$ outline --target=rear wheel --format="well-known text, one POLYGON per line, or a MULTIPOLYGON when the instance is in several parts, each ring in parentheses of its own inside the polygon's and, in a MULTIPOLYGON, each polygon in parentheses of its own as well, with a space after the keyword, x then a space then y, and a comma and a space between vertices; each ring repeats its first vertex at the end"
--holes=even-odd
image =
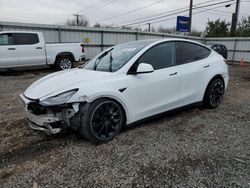
POLYGON ((120 131, 122 127, 125 122, 125 116, 122 108, 120 104, 113 100, 104 98, 106 99, 99 99, 90 104, 87 114, 87 117, 82 114, 81 123, 81 127, 80 134, 86 138, 87 139, 95 143, 101 143, 109 141, 113 139, 120 131))
POLYGON ((214 108, 218 107, 218 106, 221 102, 224 92, 224 84, 222 79, 217 78, 217 79, 212 80, 207 89, 204 98, 204 105, 208 108, 214 108))
POLYGON ((73 59, 69 56, 63 56, 59 57, 56 61, 55 65, 58 70, 60 70, 71 69, 73 66, 73 59))

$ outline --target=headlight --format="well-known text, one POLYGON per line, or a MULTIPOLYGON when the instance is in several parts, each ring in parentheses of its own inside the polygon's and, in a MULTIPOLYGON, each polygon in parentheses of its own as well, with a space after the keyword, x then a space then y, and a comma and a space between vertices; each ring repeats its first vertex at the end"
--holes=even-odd
POLYGON ((69 90, 71 91, 64 92, 52 97, 42 100, 40 103, 46 106, 59 105, 66 103, 78 90, 79 89, 75 89, 73 90, 69 90))

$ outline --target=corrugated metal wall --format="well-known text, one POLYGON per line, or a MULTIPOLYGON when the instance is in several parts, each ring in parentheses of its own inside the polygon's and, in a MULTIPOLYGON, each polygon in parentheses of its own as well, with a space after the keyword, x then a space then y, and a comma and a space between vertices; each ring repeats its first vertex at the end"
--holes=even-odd
POLYGON ((116 44, 130 41, 146 39, 157 38, 161 39, 164 38, 184 38, 194 40, 203 43, 209 44, 218 43, 225 44, 229 51, 229 60, 238 61, 243 57, 246 61, 250 62, 250 38, 206 38, 192 37, 177 35, 173 35, 161 33, 146 32, 126 30, 110 29, 102 28, 80 27, 58 26, 54 25, 34 24, 15 23, 9 22, 0 22, 0 31, 12 31, 19 30, 26 31, 38 31, 43 33, 46 42, 80 42, 84 43, 85 38, 89 40, 86 44, 85 51, 87 59, 92 57, 106 48, 116 44))
POLYGON ((228 53, 228 59, 232 61, 239 61, 243 58, 245 61, 250 62, 250 39, 249 37, 243 38, 239 38, 235 37, 237 38, 205 38, 206 44, 213 44, 218 43, 223 44, 227 47, 229 55, 228 53))

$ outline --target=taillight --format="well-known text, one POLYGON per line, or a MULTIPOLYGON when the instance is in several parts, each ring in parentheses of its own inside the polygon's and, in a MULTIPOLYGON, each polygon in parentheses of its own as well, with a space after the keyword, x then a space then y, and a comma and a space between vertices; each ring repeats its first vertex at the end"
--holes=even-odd
POLYGON ((80 44, 80 45, 82 49, 82 53, 84 53, 84 44, 80 44))

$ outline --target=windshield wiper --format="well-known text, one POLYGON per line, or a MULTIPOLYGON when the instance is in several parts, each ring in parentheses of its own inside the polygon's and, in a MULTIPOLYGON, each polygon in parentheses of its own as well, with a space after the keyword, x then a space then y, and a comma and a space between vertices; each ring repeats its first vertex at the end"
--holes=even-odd
POLYGON ((96 58, 95 63, 93 69, 94 70, 96 70, 99 63, 100 63, 101 59, 103 59, 109 52, 113 50, 113 48, 110 49, 106 51, 98 57, 96 58))
POLYGON ((112 72, 112 60, 113 62, 112 52, 110 52, 110 56, 109 67, 109 71, 112 72))

